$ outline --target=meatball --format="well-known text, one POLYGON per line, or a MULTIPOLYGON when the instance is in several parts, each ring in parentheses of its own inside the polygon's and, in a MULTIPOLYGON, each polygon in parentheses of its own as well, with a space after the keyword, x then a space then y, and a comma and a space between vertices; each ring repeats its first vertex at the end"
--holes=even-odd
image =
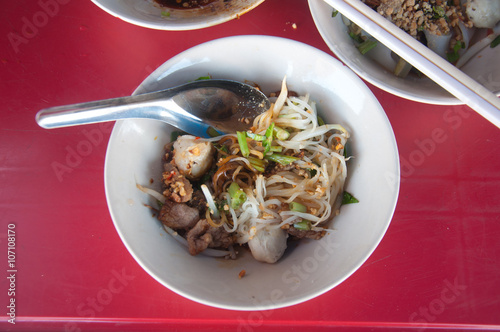
POLYGON ((272 227, 266 227, 257 231, 256 235, 248 242, 249 247, 254 258, 259 261, 270 263, 274 263, 278 261, 284 253, 287 247, 287 239, 288 235, 286 231, 280 228, 272 227))
POLYGON ((500 20, 500 1, 496 0, 468 0, 466 6, 466 13, 469 18, 473 23, 475 27, 482 28, 493 28, 500 20))
POLYGON ((184 135, 179 137, 178 137, 174 144, 174 161, 181 173, 187 178, 192 180, 196 180, 206 173, 211 166, 215 150, 211 143, 190 135, 184 135))

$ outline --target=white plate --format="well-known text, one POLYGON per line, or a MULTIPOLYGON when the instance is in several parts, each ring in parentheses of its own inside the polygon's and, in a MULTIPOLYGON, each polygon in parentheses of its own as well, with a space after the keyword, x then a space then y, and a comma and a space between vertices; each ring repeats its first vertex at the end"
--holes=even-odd
POLYGON ((199 9, 173 9, 162 7, 152 0, 91 0, 100 8, 110 14, 132 24, 148 28, 162 30, 191 30, 204 28, 220 24, 239 17, 257 6, 265 0, 233 0, 229 2, 222 0, 218 0, 203 8, 199 9))
MULTIPOLYGON (((332 18, 333 8, 321 0, 309 0, 309 7, 315 23, 322 37, 333 53, 362 78, 383 90, 406 99, 424 103, 446 105, 464 104, 427 77, 419 78, 415 75, 410 75, 405 78, 396 77, 392 72, 396 62, 390 61, 390 49, 380 43, 372 50, 364 55, 359 52, 352 39, 347 32, 347 28, 343 22, 340 14, 332 18)), ((492 49, 487 47, 469 61, 461 68, 463 72, 499 96, 500 86, 500 47, 492 49)))
POLYGON ((149 76, 136 90, 135 94, 174 86, 204 76, 256 82, 267 92, 279 91, 282 79, 286 74, 289 89, 301 94, 310 93, 327 122, 343 124, 352 134, 351 146, 355 157, 348 162, 348 179, 346 189, 359 199, 361 203, 343 206, 333 225, 337 232, 318 241, 302 241, 298 247, 289 249, 283 258, 275 265, 257 262, 248 253, 234 261, 216 259, 200 255, 193 257, 164 231, 160 224, 143 203, 155 204, 135 187, 135 181, 143 185, 149 185, 151 179, 156 180, 152 186, 159 186, 163 145, 169 141, 171 126, 151 120, 125 120, 116 123, 110 139, 106 157, 105 172, 106 194, 111 215, 117 230, 126 247, 140 265, 155 279, 173 291, 185 297, 210 306, 236 310, 258 310, 279 308, 299 303, 315 297, 331 289, 346 279, 359 268, 377 247, 391 221, 398 195, 400 175, 397 146, 391 126, 382 108, 369 89, 353 72, 329 55, 312 47, 295 41, 270 36, 240 36, 214 40, 192 48, 167 61, 149 76), (239 279, 238 274, 243 268, 246 272, 245 278, 239 279), (293 266, 297 266, 303 271, 298 275, 293 266))

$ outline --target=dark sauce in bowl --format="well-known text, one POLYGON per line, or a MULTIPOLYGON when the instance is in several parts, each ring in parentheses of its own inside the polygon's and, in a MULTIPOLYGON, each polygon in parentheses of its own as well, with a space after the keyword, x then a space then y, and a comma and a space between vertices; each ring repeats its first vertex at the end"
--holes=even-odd
POLYGON ((171 8, 176 9, 192 9, 201 8, 217 0, 155 0, 155 2, 156 2, 162 6, 171 8))

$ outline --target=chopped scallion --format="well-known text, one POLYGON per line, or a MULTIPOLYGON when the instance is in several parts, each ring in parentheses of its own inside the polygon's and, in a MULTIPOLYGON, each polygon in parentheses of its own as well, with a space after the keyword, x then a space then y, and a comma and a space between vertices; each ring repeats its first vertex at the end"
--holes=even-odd
POLYGON ((240 148, 240 150, 241 152, 244 157, 248 157, 250 153, 247 141, 246 140, 246 136, 247 138, 246 132, 241 131, 237 131, 237 138, 240 148))
POLYGON ((265 133, 265 139, 263 143, 264 151, 264 155, 268 153, 270 151, 272 142, 273 134, 275 126, 274 122, 272 122, 270 126, 267 129, 265 133))
POLYGON ((299 160, 299 158, 291 156, 278 154, 277 153, 273 153, 273 154, 264 156, 267 159, 276 162, 283 165, 287 165, 294 162, 294 161, 299 160))
POLYGON ((260 172, 264 172, 268 161, 252 157, 247 157, 247 158, 250 163, 256 170, 260 172))
POLYGON ((296 223, 293 224, 294 228, 295 228, 299 230, 307 231, 311 229, 311 225, 310 221, 304 220, 303 221, 296 223))
POLYGON ((406 77, 412 68, 412 65, 402 58, 399 58, 399 59, 394 70, 394 74, 399 77, 406 77))
POLYGON ((367 40, 358 45, 357 47, 361 54, 365 54, 372 49, 377 46, 377 41, 373 40, 367 40))
POLYGON ((289 204, 289 207, 291 211, 300 212, 304 213, 307 212, 307 207, 304 205, 300 203, 293 201, 289 204))
POLYGON ((289 138, 290 134, 288 131, 282 128, 275 126, 274 129, 274 135, 277 139, 281 140, 285 140, 289 138))
POLYGON ((256 141, 263 141, 267 138, 265 136, 258 134, 253 133, 251 132, 247 132, 246 135, 250 138, 256 141))
POLYGON ((268 138, 272 138, 273 132, 275 127, 275 123, 273 121, 267 129, 265 133, 265 137, 268 138))
POLYGON ((353 32, 349 32, 349 36, 355 41, 359 43, 363 43, 364 41, 361 35, 359 34, 357 34, 353 32))
POLYGON ((228 190, 231 200, 231 206, 234 210, 238 208, 246 201, 247 197, 243 190, 240 187, 236 182, 232 182, 229 187, 228 190))

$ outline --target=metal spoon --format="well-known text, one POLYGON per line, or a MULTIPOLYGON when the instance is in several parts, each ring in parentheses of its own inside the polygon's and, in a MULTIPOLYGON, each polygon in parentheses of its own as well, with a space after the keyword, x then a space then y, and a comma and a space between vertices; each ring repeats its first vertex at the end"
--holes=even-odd
POLYGON ((196 81, 169 89, 137 95, 48 108, 39 111, 36 116, 37 123, 42 127, 47 129, 134 118, 142 118, 160 120, 188 133, 200 137, 212 137, 215 129, 219 134, 245 130, 250 127, 254 118, 269 108, 270 103, 267 97, 260 91, 249 85, 235 81, 227 80, 211 79, 207 80, 196 81))

